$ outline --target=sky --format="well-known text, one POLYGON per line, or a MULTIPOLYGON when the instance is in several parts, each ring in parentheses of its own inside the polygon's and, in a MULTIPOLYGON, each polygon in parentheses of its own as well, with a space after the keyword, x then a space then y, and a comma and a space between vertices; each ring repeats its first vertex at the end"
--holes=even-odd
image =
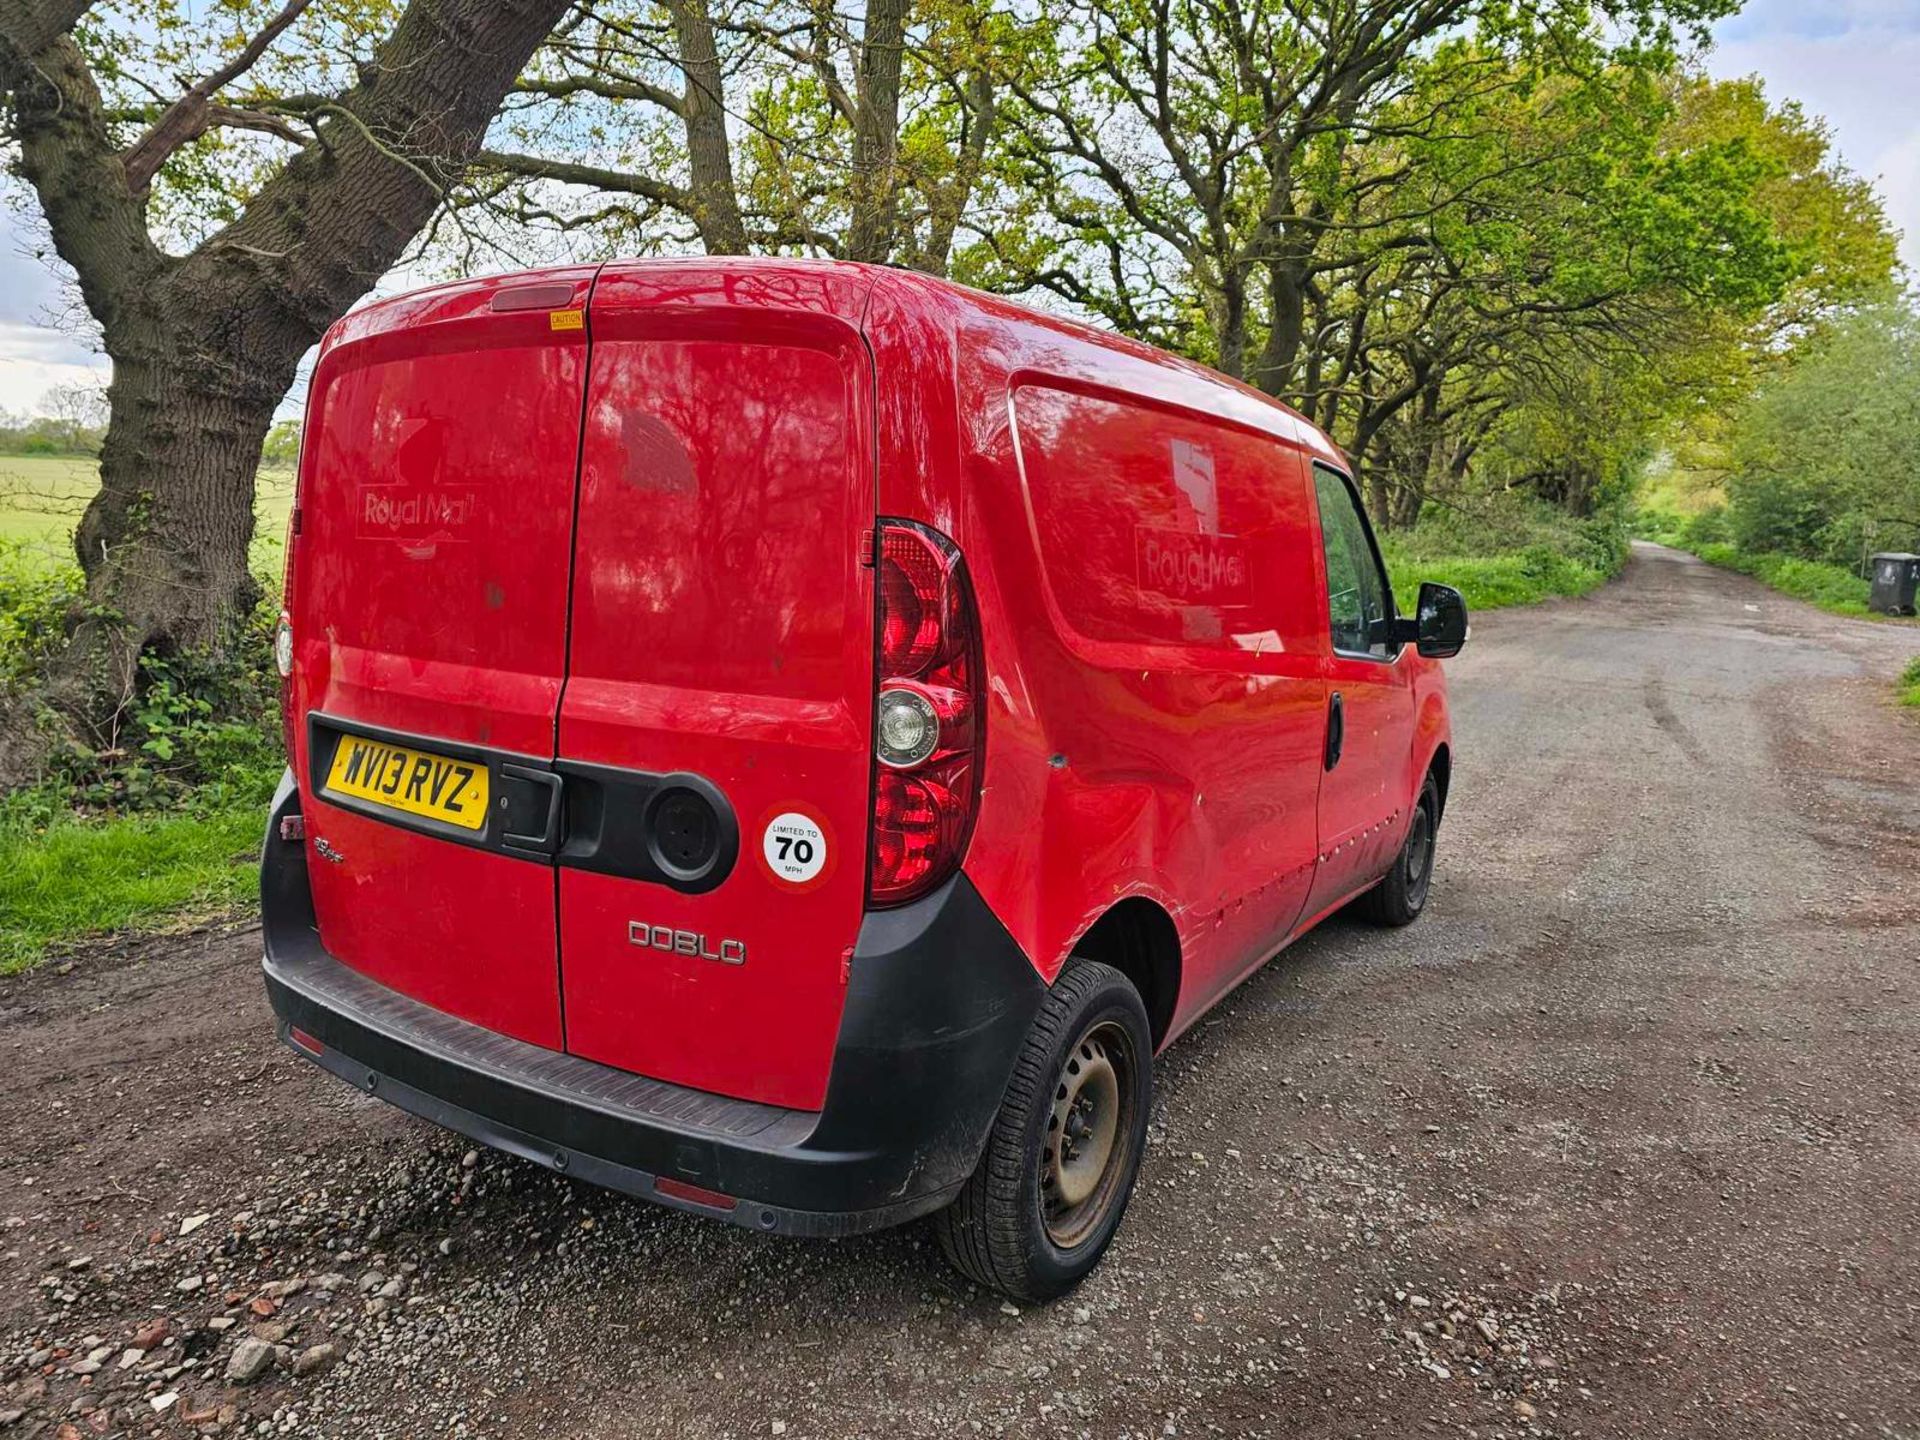
MULTIPOLYGON (((1706 68, 1720 78, 1759 75, 1773 100, 1798 99, 1809 112, 1826 117, 1840 156, 1852 169, 1875 180, 1893 225, 1904 232, 1901 255, 1909 269, 1920 275, 1920 0, 1751 0, 1739 14, 1717 24, 1706 68)), ((18 182, 0 184, 0 210, 0 410, 35 413, 53 385, 106 377, 108 363, 96 351, 66 282, 36 253, 45 243, 23 211, 18 182)))

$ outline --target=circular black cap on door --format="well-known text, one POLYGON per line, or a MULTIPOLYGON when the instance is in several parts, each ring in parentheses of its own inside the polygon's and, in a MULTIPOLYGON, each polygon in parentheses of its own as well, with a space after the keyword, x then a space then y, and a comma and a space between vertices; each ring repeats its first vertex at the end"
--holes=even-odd
POLYGON ((724 833, 720 818, 708 798, 689 788, 670 786, 657 793, 648 809, 648 846, 655 863, 670 876, 681 881, 695 881, 706 875, 719 857, 724 833))

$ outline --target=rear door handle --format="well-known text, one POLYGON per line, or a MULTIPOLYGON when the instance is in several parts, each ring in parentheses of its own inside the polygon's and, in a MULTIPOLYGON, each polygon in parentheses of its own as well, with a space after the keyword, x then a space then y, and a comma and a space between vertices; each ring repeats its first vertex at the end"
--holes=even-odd
POLYGON ((1342 754, 1344 739, 1344 711, 1342 695, 1335 691, 1330 700, 1325 746, 1324 769, 1329 772, 1337 766, 1342 754))
POLYGON ((563 777, 552 771, 504 762, 500 768, 506 824, 520 828, 503 829, 500 842, 508 848, 550 855, 559 848, 563 783, 563 777), (508 798, 505 782, 512 782, 531 787, 531 793, 508 798))

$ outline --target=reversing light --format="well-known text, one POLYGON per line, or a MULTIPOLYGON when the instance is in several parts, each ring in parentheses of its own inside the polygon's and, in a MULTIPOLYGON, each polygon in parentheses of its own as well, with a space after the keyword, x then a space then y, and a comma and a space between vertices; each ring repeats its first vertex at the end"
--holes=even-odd
POLYGON ((906 768, 917 764, 931 755, 939 742, 940 729, 938 716, 932 704, 924 695, 909 689, 895 688, 883 691, 879 697, 877 728, 877 755, 883 764, 896 768, 906 768))

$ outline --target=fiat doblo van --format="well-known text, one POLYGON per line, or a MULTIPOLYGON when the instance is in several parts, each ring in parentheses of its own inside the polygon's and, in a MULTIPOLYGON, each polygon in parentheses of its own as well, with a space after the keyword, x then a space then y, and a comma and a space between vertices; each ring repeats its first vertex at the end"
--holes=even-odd
POLYGON ((1118 1225, 1143 1154, 1155 1055, 1286 943, 1349 901, 1390 925, 1421 913, 1453 762, 1440 668, 1467 636, 1459 595, 1430 585, 1403 619, 1342 456, 1311 424, 1260 394, 1148 347, 910 272, 840 263, 701 259, 565 268, 449 285, 362 308, 331 328, 313 370, 278 636, 289 756, 264 848, 265 982, 285 1043, 368 1094, 567 1175, 766 1232, 834 1237, 932 1214, 947 1256, 976 1282, 1030 1300, 1062 1293, 1095 1265, 1118 1225))

